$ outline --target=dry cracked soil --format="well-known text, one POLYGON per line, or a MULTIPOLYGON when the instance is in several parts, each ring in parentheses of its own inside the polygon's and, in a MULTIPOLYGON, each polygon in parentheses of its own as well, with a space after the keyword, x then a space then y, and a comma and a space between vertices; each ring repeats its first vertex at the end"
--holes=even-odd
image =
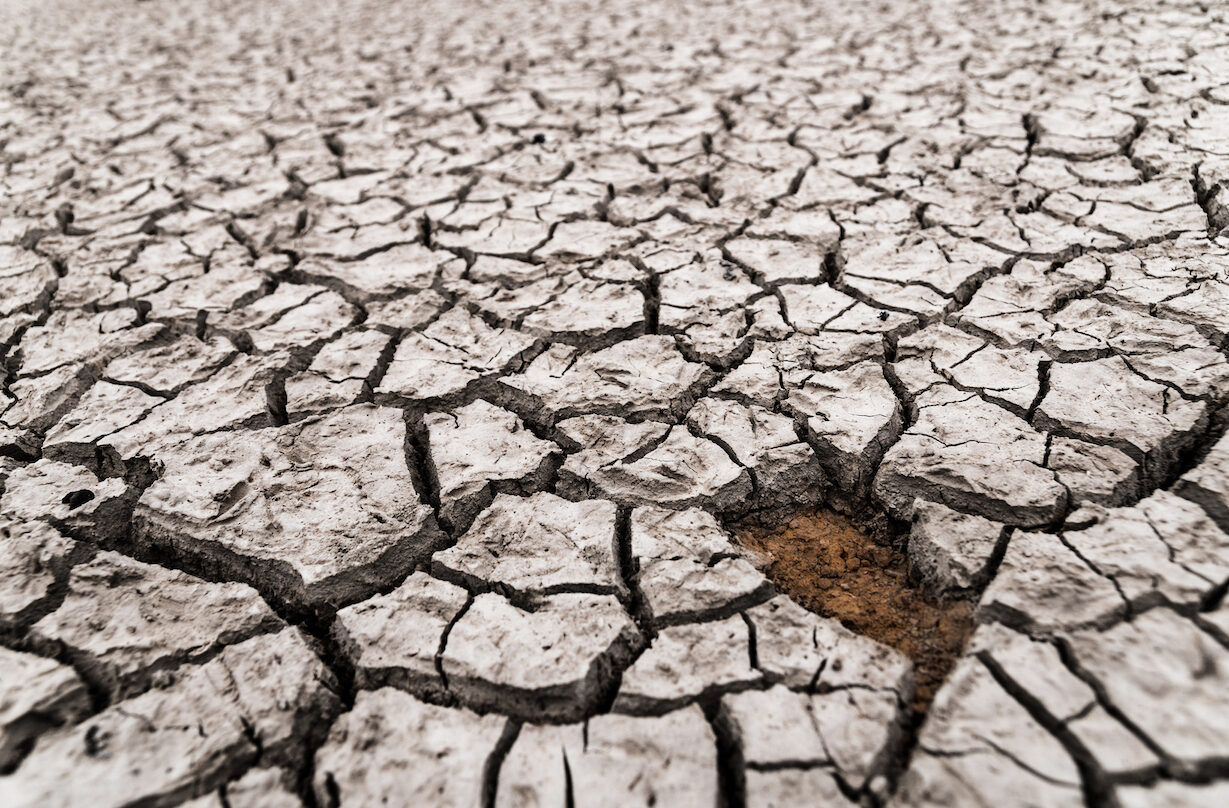
POLYGON ((0 23, 0 806, 189 808, 404 806, 746 808, 776 806, 1133 808, 1229 805, 1229 7, 1220 2, 804 2, 160 0, 8 0, 0 23))

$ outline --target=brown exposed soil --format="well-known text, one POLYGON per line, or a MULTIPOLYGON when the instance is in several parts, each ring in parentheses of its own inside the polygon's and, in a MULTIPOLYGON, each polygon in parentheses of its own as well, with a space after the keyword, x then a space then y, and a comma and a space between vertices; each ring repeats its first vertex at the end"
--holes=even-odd
POLYGON ((965 601, 942 602, 931 597, 910 580, 904 554, 876 542, 849 519, 828 509, 816 513, 800 515, 772 528, 749 525, 734 528, 738 539, 746 547, 771 559, 765 571, 779 589, 809 610, 838 620, 849 628, 901 651, 914 661, 917 686, 913 709, 924 713, 938 688, 953 667, 973 629, 973 605, 965 601))

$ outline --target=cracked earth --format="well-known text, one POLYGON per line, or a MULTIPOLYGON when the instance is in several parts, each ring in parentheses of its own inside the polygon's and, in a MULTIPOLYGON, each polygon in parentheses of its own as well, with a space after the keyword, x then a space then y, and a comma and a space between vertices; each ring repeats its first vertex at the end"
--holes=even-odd
POLYGON ((1229 805, 1229 130, 1229 9, 1179 2, 692 3, 509 2, 65 2, 7 3, 0 48, 0 802, 7 806, 496 806, 1024 806, 1114 808, 1229 805))

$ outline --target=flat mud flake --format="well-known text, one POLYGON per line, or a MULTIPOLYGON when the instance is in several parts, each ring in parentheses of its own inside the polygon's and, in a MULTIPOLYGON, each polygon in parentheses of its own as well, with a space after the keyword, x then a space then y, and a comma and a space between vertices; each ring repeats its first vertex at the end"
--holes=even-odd
POLYGON ((90 699, 86 687, 74 670, 53 660, 0 647, 0 772, 6 771, 22 758, 25 746, 39 735, 60 725, 76 721, 90 713, 90 699))
POLYGON ((913 502, 918 496, 1011 525, 1030 527, 1046 524, 1060 516, 1070 494, 1041 463, 1045 460, 1046 438, 1022 419, 971 394, 938 384, 917 397, 917 420, 886 453, 873 482, 874 497, 898 518, 908 518, 913 502))
POLYGON ((373 595, 435 549, 440 538, 431 509, 420 502, 404 457, 405 427, 401 411, 359 404, 325 417, 311 418, 286 427, 254 430, 239 440, 225 431, 194 438, 159 456, 164 464, 163 476, 142 494, 134 515, 139 540, 160 549, 192 557, 227 570, 232 576, 296 605, 345 604, 373 595))
POLYGON ((832 765, 852 788, 861 790, 867 779, 883 770, 900 735, 899 704, 895 693, 864 688, 851 688, 821 693, 799 693, 778 685, 767 691, 754 690, 723 696, 721 704, 720 720, 740 741, 745 762, 756 768, 805 767, 832 765))
POLYGON ((190 335, 180 335, 173 341, 116 358, 105 366, 104 377, 118 384, 138 386, 161 393, 173 393, 188 385, 202 382, 230 360, 236 354, 233 344, 223 337, 215 336, 204 342, 190 335))
POLYGON ((1086 529, 1065 533, 1064 540, 1101 574, 1113 580, 1124 598, 1141 608, 1157 604, 1168 604, 1198 609, 1201 604, 1215 601, 1224 582, 1229 579, 1229 538, 1197 504, 1165 491, 1158 491, 1130 508, 1101 509, 1089 508, 1077 515, 1086 514, 1097 522, 1086 529))
POLYGON ((1136 375, 1123 359, 1116 357, 1087 363, 1056 364, 1050 373, 1050 389, 1038 407, 1034 423, 1040 428, 1116 447, 1144 465, 1145 477, 1161 482, 1186 448, 1192 445, 1207 422, 1207 408, 1203 403, 1183 400, 1169 388, 1136 375))
POLYGON ((277 634, 257 637, 228 648, 201 666, 186 666, 166 687, 114 704, 86 721, 45 735, 15 773, 3 780, 5 804, 22 808, 71 806, 174 805, 221 785, 257 759, 279 764, 303 758, 310 723, 337 713, 336 682, 296 629, 285 629, 277 634))
POLYGON ((681 509, 701 505, 717 511, 746 510, 748 498, 752 491, 751 477, 746 469, 734 463, 717 443, 695 437, 684 425, 672 428, 663 442, 643 457, 630 462, 620 461, 606 465, 588 476, 588 494, 602 496, 623 505, 638 506, 662 505, 681 509))
POLYGON ((1018 414, 1026 413, 1039 393, 1039 366, 1045 355, 1039 352, 1013 348, 1003 349, 948 326, 936 325, 901 340, 897 352, 898 360, 916 355, 927 359, 935 370, 963 390, 978 390, 988 399, 1018 414))
POLYGON ((907 561, 900 552, 877 544, 850 520, 829 510, 796 517, 778 527, 741 526, 735 531, 741 545, 770 559, 765 572, 780 590, 814 613, 836 619, 855 632, 897 649, 914 661, 916 681, 914 709, 925 711, 940 684, 951 670, 973 628, 973 605, 963 601, 936 601, 910 580, 907 561))
POLYGON ((498 494, 489 508, 479 515, 457 544, 434 555, 433 567, 442 578, 458 578, 479 589, 488 586, 504 587, 536 595, 567 591, 615 594, 623 591, 616 555, 616 508, 613 503, 597 500, 571 502, 544 491, 525 498, 498 494))
POLYGON ((1169 781, 1163 781, 1151 785, 1125 786, 1116 790, 1116 795, 1122 808, 1147 808, 1158 805, 1173 806, 1173 808, 1198 808, 1202 806, 1223 804, 1229 800, 1229 783, 1219 782, 1204 784, 1192 784, 1169 781))
POLYGON ((756 767, 781 766, 813 766, 830 762, 830 757, 810 712, 810 696, 790 690, 781 684, 767 690, 753 690, 725 695, 721 701, 721 720, 739 740, 745 762, 756 767))
POLYGON ((79 544, 45 523, 31 520, 10 520, 6 518, 0 521, 0 632, 16 633, 34 619, 51 603, 58 581, 66 575, 74 557, 79 551, 79 544))
POLYGON ((1189 772, 1218 770, 1223 765, 1225 749, 1229 747, 1229 704, 1224 697, 1229 671, 1229 651, 1190 621, 1168 608, 1155 608, 1105 631, 1087 630, 1075 633, 1065 640, 1078 671, 1100 687, 1107 704, 1111 704, 1178 769, 1189 772))
POLYGON ((798 389, 790 393, 785 405, 797 418, 805 422, 807 438, 815 448, 820 463, 843 491, 852 492, 862 491, 873 474, 874 466, 901 430, 903 418, 901 406, 877 363, 865 362, 844 370, 813 374, 798 389))
POLYGON ((479 318, 469 315, 463 308, 453 308, 421 332, 408 335, 398 346, 391 363, 377 393, 403 397, 415 401, 446 398, 460 393, 471 383, 502 370, 518 361, 534 344, 533 338, 511 330, 491 327, 479 318))
POLYGON ((727 243, 724 248, 733 259, 750 270, 766 284, 773 284, 793 282, 818 282, 824 280, 825 274, 824 264, 825 256, 824 250, 819 246, 779 239, 762 239, 740 238, 727 243))
POLYGON ((746 774, 747 807, 752 808, 771 808, 788 805, 823 805, 827 806, 856 805, 845 796, 833 775, 832 770, 827 768, 794 769, 784 768, 763 770, 749 769, 746 774))
POLYGON ((505 721, 497 715, 480 716, 463 709, 449 709, 421 702, 409 695, 390 688, 360 693, 352 711, 340 717, 330 730, 327 741, 316 753, 314 787, 319 805, 379 803, 391 805, 474 805, 480 803, 483 763, 499 739, 505 721))
POLYGON ((637 717, 618 714, 595 716, 583 724, 555 725, 524 724, 502 764, 494 804, 499 808, 572 805, 572 794, 583 795, 576 804, 601 808, 625 808, 629 806, 710 806, 718 804, 717 752, 713 731, 699 707, 695 705, 661 716, 637 717))
POLYGON ((954 511, 938 503, 919 501, 915 506, 913 522, 907 546, 910 562, 928 587, 936 593, 981 588, 989 577, 995 551, 1005 538, 1003 526, 984 518, 954 511))
POLYGON ((1200 463, 1181 477, 1173 488, 1173 492, 1198 504, 1224 530, 1229 530, 1229 437, 1222 437, 1200 463))
POLYGON ((749 471, 754 484, 755 498, 759 507, 813 505, 818 501, 823 488, 823 473, 812 449, 799 441, 790 418, 758 406, 747 407, 729 400, 704 398, 689 412, 688 423, 694 430, 716 442, 732 454, 735 460, 749 471))
POLYGON ((52 458, 69 458, 87 461, 93 460, 94 449, 93 442, 134 423, 163 401, 160 397, 148 395, 135 387, 99 381, 85 393, 76 407, 49 430, 44 440, 44 456, 52 458))
POLYGON ((1090 685, 1073 673, 1063 662, 1056 644, 1014 632, 997 623, 980 626, 969 643, 969 654, 976 655, 1016 692, 1034 700, 1053 718, 1064 723, 1102 769, 1113 778, 1138 778, 1161 761, 1157 754, 1106 709, 1090 685))
POLYGON ((722 620, 667 627, 654 638, 650 647, 623 673, 618 695, 612 709, 616 712, 635 714, 659 713, 678 708, 709 694, 753 686, 761 676, 751 665, 749 628, 739 615, 722 620))
POLYGON ((557 341, 570 339, 578 344, 591 345, 595 341, 611 341, 643 331, 644 298, 631 283, 607 283, 585 279, 578 282, 553 296, 545 303, 533 307, 524 317, 521 327, 526 333, 557 341))
POLYGON ((391 593, 374 597, 340 610, 330 632, 338 648, 354 668, 356 682, 362 689, 374 689, 387 685, 418 694, 442 697, 443 683, 435 664, 435 657, 447 629, 466 606, 469 595, 458 586, 433 578, 423 572, 416 572, 391 593))
POLYGON ((690 327, 700 324, 713 324, 724 314, 741 309, 750 297, 760 291, 741 270, 724 262, 709 261, 689 264, 666 273, 659 281, 661 300, 660 323, 672 330, 685 331, 690 327))
POLYGON ((1139 467, 1129 455, 1111 446, 1090 443, 1072 438, 1054 437, 1051 441, 1047 465, 1054 471, 1057 478, 1070 491, 1072 504, 1087 502, 1110 506, 1137 499, 1141 489, 1139 467))
POLYGON ((717 802, 718 764, 712 732, 699 708, 694 705, 657 718, 641 718, 616 715, 596 716, 587 723, 587 742, 581 750, 568 750, 568 760, 576 793, 597 795, 590 804, 597 806, 662 805, 713 805, 717 802))
POLYGON ((0 302, 0 317, 6 318, 47 298, 57 289, 56 273, 50 263, 42 260, 36 253, 15 246, 1 245, 0 250, 0 302))
POLYGON ((1013 535, 995 576, 984 592, 979 607, 979 621, 995 620, 1039 634, 1066 630, 1087 625, 1103 626, 1121 616, 1125 608, 1122 596, 1111 580, 1099 574, 1058 536, 1046 533, 1018 532, 1013 535))
POLYGON ((302 808, 303 803, 294 790, 294 773, 274 767, 252 769, 242 777, 226 784, 216 792, 184 804, 184 808, 302 808))
POLYGON ((60 608, 31 627, 28 637, 31 645, 68 661, 113 701, 138 693, 157 681, 158 672, 213 653, 230 644, 281 628, 282 624, 256 592, 246 585, 235 583, 213 583, 155 565, 138 562, 105 550, 88 562, 76 566, 68 576, 66 597, 60 608))
POLYGON ((979 805, 1076 807, 1084 805, 1077 766, 1057 739, 1031 717, 1028 711, 1000 686, 988 669, 975 656, 964 657, 936 702, 919 736, 919 746, 900 782, 900 790, 889 804, 890 808, 979 805))
POLYGON ((612 677, 626 666, 641 642, 641 634, 618 600, 611 596, 565 593, 542 598, 530 612, 493 593, 479 594, 450 631, 440 661, 449 688, 465 702, 483 710, 495 710, 532 720, 576 720, 593 713, 611 684, 612 677))
POLYGON ((778 287, 785 305, 786 319, 802 334, 816 334, 822 331, 893 332, 914 322, 913 318, 894 312, 878 310, 828 286, 813 286, 788 284, 778 287))
POLYGON ((546 487, 557 465, 558 447, 551 442, 537 438, 515 414, 482 400, 478 400, 451 413, 430 413, 423 418, 428 437, 427 469, 432 485, 439 490, 441 523, 453 530, 466 530, 477 514, 489 504, 496 493, 533 493, 546 487))
POLYGON ((803 385, 814 372, 841 368, 863 359, 878 360, 883 358, 883 340, 878 335, 847 332, 826 332, 814 335, 795 334, 779 342, 758 341, 751 353, 743 363, 729 373, 712 388, 713 393, 726 395, 770 407, 791 389, 803 385))
POLYGON ((1089 266, 1089 262, 1074 261, 1063 267, 1050 270, 1048 266, 1031 260, 1024 260, 1017 263, 1009 274, 993 277, 986 281, 955 319, 979 331, 992 334, 1009 345, 1018 345, 1049 336, 1056 327, 1044 318, 1045 311, 1058 307, 1059 301, 1093 287, 1105 270, 1099 266, 1089 266))
POLYGON ((643 599, 643 608, 653 622, 664 625, 711 617, 763 599, 771 593, 771 585, 749 561, 741 557, 728 532, 723 529, 712 515, 700 509, 672 510, 657 508, 636 508, 630 517, 631 553, 637 569, 635 581, 643 599))
POLYGON ((4 492, 0 499, 0 518, 18 520, 43 520, 72 535, 93 537, 98 540, 111 540, 122 534, 126 527, 126 512, 129 499, 126 485, 122 479, 113 477, 100 480, 86 468, 45 459, 14 470, 6 480, 4 492))
POLYGON ((28 329, 18 347, 21 374, 26 375, 39 375, 71 363, 85 362, 101 364, 132 350, 138 346, 155 338, 164 330, 161 325, 150 323, 142 325, 132 309, 117 309, 93 315, 60 311, 53 315, 46 323, 28 329))
POLYGON ((787 595, 778 595, 767 602, 744 611, 744 616, 754 628, 756 643, 756 665, 771 682, 783 684, 793 690, 838 690, 861 686, 881 691, 893 691, 902 702, 911 700, 914 688, 914 664, 898 651, 851 630, 835 619, 816 614, 799 605, 787 595))
POLYGON ((190 385, 174 398, 153 408, 148 414, 135 423, 98 440, 98 445, 103 452, 125 460, 138 456, 149 456, 178 445, 191 438, 246 424, 265 424, 268 420, 267 387, 288 359, 283 353, 260 356, 243 354, 200 383, 190 385))
POLYGON ((377 297, 385 297, 409 290, 417 290, 429 287, 436 274, 438 264, 453 257, 448 253, 435 253, 417 244, 402 244, 370 255, 358 261, 342 262, 321 258, 309 258, 297 265, 296 270, 308 277, 326 284, 340 285, 349 292, 352 298, 357 297, 365 300, 377 297))
POLYGON ((556 344, 533 360, 522 373, 503 377, 500 381, 505 393, 520 405, 519 410, 533 411, 542 421, 554 421, 586 414, 614 414, 634 420, 685 412, 694 399, 688 394, 711 375, 704 366, 687 361, 669 337, 650 335, 625 341, 594 353, 582 354, 569 347, 556 344))

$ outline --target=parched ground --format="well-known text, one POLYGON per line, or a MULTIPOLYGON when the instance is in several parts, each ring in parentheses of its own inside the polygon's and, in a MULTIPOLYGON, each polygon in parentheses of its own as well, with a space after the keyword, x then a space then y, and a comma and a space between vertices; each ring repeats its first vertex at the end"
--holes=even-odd
POLYGON ((282 2, 3 2, 0 54, 0 805, 18 806, 364 806, 994 806, 1208 806, 1229 804, 1229 418, 1229 8, 1220 3, 1000 2, 282 2))

